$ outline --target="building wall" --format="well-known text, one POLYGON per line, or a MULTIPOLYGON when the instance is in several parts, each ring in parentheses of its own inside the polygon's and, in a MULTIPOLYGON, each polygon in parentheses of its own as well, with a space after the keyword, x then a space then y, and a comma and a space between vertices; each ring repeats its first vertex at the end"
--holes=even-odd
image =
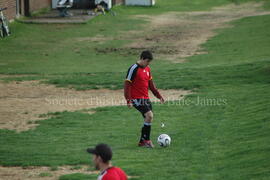
POLYGON ((134 5, 137 6, 135 5, 144 6, 151 6, 155 5, 155 0, 125 0, 125 5, 134 5))
POLYGON ((113 5, 124 4, 125 0, 112 0, 112 3, 113 5))
MULTIPOLYGON (((25 1, 28 1, 26 0, 17 0, 18 4, 17 5, 16 0, 0 0, 0 8, 4 8, 7 7, 8 9, 4 11, 3 12, 6 17, 10 20, 14 19, 16 16, 16 7, 18 10, 18 15, 26 16, 25 7, 25 1), (19 5, 18 7, 16 6, 19 5)), ((37 11, 43 8, 51 8, 51 1, 53 0, 28 0, 29 2, 29 9, 30 13, 37 11)))
POLYGON ((30 13, 36 11, 37 11, 44 8, 51 8, 51 5, 52 1, 50 0, 29 0, 30 8, 30 13))
POLYGON ((16 0, 0 0, 0 8, 3 8, 7 7, 8 9, 4 11, 3 10, 4 16, 5 16, 10 20, 15 18, 16 16, 16 0))
POLYGON ((115 0, 116 4, 124 4, 124 0, 115 0))

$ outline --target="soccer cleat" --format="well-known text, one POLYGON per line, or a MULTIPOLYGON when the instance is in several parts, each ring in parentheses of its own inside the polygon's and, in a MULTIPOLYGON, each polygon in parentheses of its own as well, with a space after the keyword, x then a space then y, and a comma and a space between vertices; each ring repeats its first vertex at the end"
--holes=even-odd
POLYGON ((144 142, 142 142, 144 141, 140 142, 139 141, 138 146, 142 147, 140 146, 144 146, 144 142))
POLYGON ((143 141, 138 143, 138 146, 141 147, 154 148, 154 146, 151 140, 145 140, 143 141))

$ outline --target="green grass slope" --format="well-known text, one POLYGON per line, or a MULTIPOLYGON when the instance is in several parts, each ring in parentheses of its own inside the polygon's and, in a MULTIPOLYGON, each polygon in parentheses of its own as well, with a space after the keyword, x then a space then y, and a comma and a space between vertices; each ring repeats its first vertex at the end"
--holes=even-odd
MULTIPOLYGON (((135 14, 159 14, 171 11, 180 11, 207 10, 215 6, 227 4, 233 2, 233 0, 197 0, 193 1, 185 0, 170 0, 166 1, 158 0, 156 6, 152 7, 132 7, 118 6, 113 9, 117 12, 117 16, 106 15, 97 17, 90 21, 85 25, 62 25, 48 24, 44 25, 36 24, 24 24, 15 22, 11 24, 12 36, 1 40, 0 43, 0 74, 36 74, 40 76, 52 75, 59 74, 69 75, 76 73, 111 72, 122 72, 137 58, 137 54, 128 53, 123 56, 118 53, 112 54, 97 53, 96 49, 103 47, 103 48, 120 47, 130 42, 128 39, 117 40, 113 39, 104 44, 86 40, 97 35, 105 37, 114 37, 129 30, 139 30, 145 22, 143 19, 140 20, 129 17, 135 14), (85 41, 80 39, 86 38, 85 41)), ((169 63, 160 62, 160 68, 169 63)), ((240 2, 247 2, 247 0, 237 0, 240 2)))
MULTIPOLYGON (((143 149, 136 146, 142 121, 140 114, 133 109, 129 110, 125 107, 108 107, 96 109, 96 113, 91 115, 80 112, 70 112, 56 113, 55 117, 39 122, 39 126, 35 129, 19 133, 7 130, 0 130, 0 164, 7 166, 27 166, 32 165, 53 167, 63 165, 89 164, 91 157, 85 152, 86 148, 100 142, 110 143, 114 152, 113 164, 122 167, 130 176, 139 176, 139 179, 174 179, 189 180, 206 179, 210 180, 223 179, 245 180, 249 179, 264 180, 268 179, 270 175, 270 158, 269 154, 270 146, 270 104, 269 100, 270 94, 270 43, 270 16, 259 16, 246 18, 233 22, 234 27, 219 31, 219 35, 213 38, 203 45, 208 54, 194 56, 189 58, 188 62, 182 64, 165 66, 157 61, 152 67, 155 79, 159 87, 166 89, 178 88, 193 89, 195 93, 186 97, 184 101, 169 101, 164 105, 154 104, 155 119, 153 125, 152 138, 154 142, 159 133, 168 133, 172 139, 172 145, 168 148, 143 149), (161 122, 165 122, 165 128, 160 127, 161 122)), ((108 87, 121 88, 124 72, 119 72, 114 68, 104 74, 102 61, 94 62, 101 68, 94 73, 85 73, 87 67, 78 68, 80 66, 69 67, 72 63, 66 68, 60 66, 61 60, 59 62, 60 73, 55 72, 54 66, 49 70, 43 70, 39 63, 30 67, 23 56, 20 63, 19 56, 12 55, 10 46, 9 57, 13 57, 20 65, 13 64, 11 72, 1 68, 2 73, 12 72, 37 73, 48 73, 51 83, 60 84, 70 84, 78 88, 85 88, 86 84, 96 86, 105 84, 108 87), (102 78, 104 83, 98 84, 102 78)), ((96 177, 82 174, 63 175, 60 179, 96 179, 96 177)), ((131 60, 119 67, 123 68, 132 62, 131 60)), ((22 24, 17 24, 24 32, 28 27, 22 28, 22 24)), ((4 40, 3 44, 11 42, 15 40, 4 40)), ((69 59, 69 53, 65 58, 69 59)))
MULTIPOLYGON (((189 62, 174 69, 164 71, 164 75, 156 78, 161 87, 168 88, 197 88, 196 94, 190 95, 182 102, 169 102, 164 105, 154 104, 155 119, 152 136, 153 140, 161 133, 168 133, 172 138, 172 146, 168 148, 143 149, 136 147, 137 140, 142 122, 140 115, 134 110, 129 110, 125 107, 114 107, 98 108, 96 113, 92 115, 76 112, 57 113, 56 117, 40 122, 40 126, 35 129, 20 133, 7 130, 0 130, 0 164, 10 166, 46 165, 53 166, 68 164, 89 164, 90 156, 85 152, 86 148, 100 142, 107 142, 112 146, 115 153, 113 161, 115 165, 122 167, 129 175, 138 176, 142 179, 214 179, 237 179, 241 180, 252 179, 267 179, 270 174, 269 168, 270 162, 269 150, 270 124, 269 119, 270 115, 269 90, 270 60, 268 54, 270 46, 267 45, 269 38, 270 16, 260 16, 247 18, 234 22, 235 27, 221 31, 219 35, 209 41, 204 46, 210 54, 191 57, 189 62), (162 129, 159 124, 165 122, 166 127, 162 129), (216 44, 222 44, 222 48, 217 48, 216 44), (252 41, 247 41, 252 36, 252 41), (253 43, 255 48, 250 48, 253 43), (223 49, 227 50, 225 55, 223 49), (171 77, 176 77, 169 81, 171 77)), ((84 179, 87 175, 70 175, 84 179)), ((70 176, 62 176, 63 179, 70 176)))

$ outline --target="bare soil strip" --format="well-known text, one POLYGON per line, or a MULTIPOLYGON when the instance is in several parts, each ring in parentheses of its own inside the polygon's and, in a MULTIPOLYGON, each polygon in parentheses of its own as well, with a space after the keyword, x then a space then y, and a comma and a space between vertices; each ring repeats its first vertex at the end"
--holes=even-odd
MULTIPOLYGON (((0 179, 3 180, 58 180, 60 176, 64 175, 77 173, 88 174, 94 174, 98 177, 99 171, 96 171, 90 170, 94 168, 89 166, 83 165, 79 165, 81 166, 62 166, 58 167, 54 170, 50 167, 43 166, 39 167, 35 166, 24 167, 6 167, 0 166, 0 179)), ((137 178, 140 176, 128 176, 128 178, 137 178)))
MULTIPOLYGON (((125 105, 125 101, 123 95, 123 90, 111 90, 103 89, 97 90, 77 91, 72 89, 58 88, 52 85, 40 84, 39 81, 26 81, 22 82, 0 83, 0 116, 1 114, 0 125, 0 129, 7 129, 19 131, 24 131, 37 126, 39 124, 33 122, 37 120, 41 120, 49 117, 39 116, 51 112, 74 111, 99 107, 125 105)), ((190 93, 190 91, 176 90, 161 90, 161 92, 167 100, 180 100, 183 95, 190 93)), ((89 113, 89 111, 83 111, 81 112, 89 113)), ((157 100, 153 96, 152 99, 157 100)))
POLYGON ((144 26, 141 31, 133 31, 123 32, 121 36, 117 39, 128 39, 133 42, 121 48, 98 48, 95 50, 99 53, 109 53, 116 52, 123 56, 130 54, 137 55, 143 50, 148 49, 152 51, 158 59, 168 60, 175 63, 180 63, 184 62, 186 58, 198 54, 207 53, 201 48, 201 44, 205 43, 207 40, 216 35, 215 30, 228 26, 228 22, 250 16, 254 16, 270 14, 270 11, 265 11, 262 7, 263 3, 252 2, 239 5, 231 4, 226 6, 214 8, 210 11, 182 12, 172 12, 159 15, 149 16, 151 15, 140 15, 133 17, 135 18, 144 19, 150 22, 144 26))
POLYGON ((23 168, 21 167, 6 167, 0 166, 0 179, 3 180, 58 180, 59 177, 66 174, 80 173, 85 174, 97 174, 100 172, 96 171, 90 171, 88 166, 82 165, 84 166, 75 166, 77 167, 69 166, 63 166, 59 167, 58 166, 56 170, 53 170, 49 167, 34 167, 32 166, 23 168))

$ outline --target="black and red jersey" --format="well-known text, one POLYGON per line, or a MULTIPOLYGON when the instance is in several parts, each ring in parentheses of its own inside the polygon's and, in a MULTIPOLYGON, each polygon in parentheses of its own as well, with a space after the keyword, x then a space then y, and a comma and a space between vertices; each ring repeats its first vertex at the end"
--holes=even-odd
POLYGON ((152 79, 150 67, 149 66, 143 67, 136 63, 137 64, 133 64, 128 70, 126 77, 126 81, 127 81, 131 82, 130 95, 131 97, 129 98, 134 99, 149 99, 148 91, 149 85, 149 80, 151 80, 152 79))

